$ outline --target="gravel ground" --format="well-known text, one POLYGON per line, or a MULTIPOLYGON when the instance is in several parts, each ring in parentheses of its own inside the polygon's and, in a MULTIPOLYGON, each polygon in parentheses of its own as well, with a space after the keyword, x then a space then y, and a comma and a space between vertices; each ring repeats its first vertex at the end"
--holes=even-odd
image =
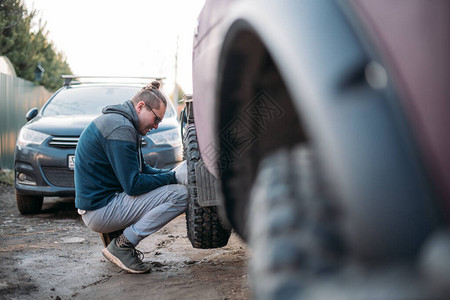
POLYGON ((69 198, 46 198, 41 214, 29 216, 21 216, 16 207, 13 187, 0 184, 0 299, 121 299, 125 297, 134 297, 140 299, 251 299, 247 267, 249 252, 245 244, 233 233, 227 246, 219 249, 204 250, 192 248, 186 234, 185 216, 181 215, 158 232, 142 241, 137 248, 145 253, 145 261, 152 261, 153 271, 148 274, 128 274, 106 260, 101 255, 102 244, 98 234, 89 230, 83 223, 75 209, 73 199, 69 198))

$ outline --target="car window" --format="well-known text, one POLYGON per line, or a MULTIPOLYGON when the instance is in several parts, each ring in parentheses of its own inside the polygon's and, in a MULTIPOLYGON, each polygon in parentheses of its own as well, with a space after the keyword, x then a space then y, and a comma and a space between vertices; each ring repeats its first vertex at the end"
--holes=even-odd
MULTIPOLYGON (((80 87, 64 89, 60 90, 49 102, 44 108, 42 113, 44 116, 67 115, 99 115, 104 107, 108 105, 124 103, 122 102, 129 100, 140 90, 140 87, 112 86, 102 86, 94 87, 80 87)), ((170 102, 166 111, 165 118, 175 116, 175 111, 170 102)))

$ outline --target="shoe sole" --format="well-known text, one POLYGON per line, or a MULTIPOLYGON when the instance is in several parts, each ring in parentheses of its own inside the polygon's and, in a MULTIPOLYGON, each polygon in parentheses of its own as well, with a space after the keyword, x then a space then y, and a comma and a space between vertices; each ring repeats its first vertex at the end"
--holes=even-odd
POLYGON ((115 264, 122 269, 130 273, 137 274, 147 273, 151 271, 151 269, 145 270, 143 271, 133 270, 127 267, 115 256, 111 253, 109 252, 107 248, 104 248, 102 251, 103 256, 109 260, 111 262, 115 264))

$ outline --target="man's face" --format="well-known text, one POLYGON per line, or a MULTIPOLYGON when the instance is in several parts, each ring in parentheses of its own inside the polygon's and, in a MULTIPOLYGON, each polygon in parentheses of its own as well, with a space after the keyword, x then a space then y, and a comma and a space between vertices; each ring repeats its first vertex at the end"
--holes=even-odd
POLYGON ((157 129, 160 121, 163 119, 166 109, 166 107, 161 101, 159 109, 155 109, 148 106, 142 101, 137 104, 136 109, 139 120, 139 131, 141 135, 145 135, 153 129, 157 129))

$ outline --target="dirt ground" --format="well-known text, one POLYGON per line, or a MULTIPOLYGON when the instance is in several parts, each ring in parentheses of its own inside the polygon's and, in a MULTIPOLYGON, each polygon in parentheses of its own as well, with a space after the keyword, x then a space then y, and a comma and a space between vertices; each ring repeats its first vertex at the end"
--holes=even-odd
POLYGON ((208 250, 194 249, 187 238, 184 214, 178 217, 158 232, 141 242, 137 248, 145 253, 145 261, 151 261, 153 265, 152 273, 135 275, 126 273, 103 258, 101 253, 102 245, 99 235, 89 230, 83 223, 75 209, 73 199, 67 198, 46 198, 41 215, 21 216, 16 207, 13 187, 0 185, 0 299, 123 299, 123 297, 141 299, 251 299, 247 267, 249 255, 245 244, 233 233, 226 248, 208 250))

